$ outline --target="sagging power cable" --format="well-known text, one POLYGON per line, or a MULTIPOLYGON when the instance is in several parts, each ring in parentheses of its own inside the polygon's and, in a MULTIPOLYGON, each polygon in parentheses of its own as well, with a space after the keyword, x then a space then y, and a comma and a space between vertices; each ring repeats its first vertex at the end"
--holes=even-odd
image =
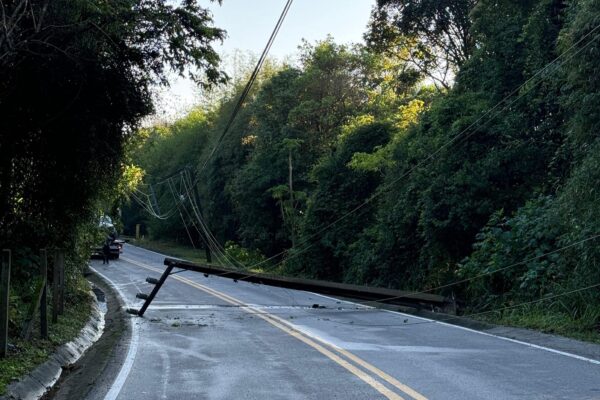
POLYGON ((216 256, 219 264, 229 266, 231 263, 226 253, 221 249, 219 243, 212 239, 212 235, 206 235, 206 231, 203 227, 204 222, 200 219, 201 225, 199 229, 193 216, 190 214, 185 205, 186 200, 191 203, 192 199, 191 194, 188 192, 183 193, 181 190, 182 176, 180 176, 180 189, 176 194, 172 183, 170 181, 169 186, 174 199, 183 210, 191 221, 193 226, 206 245, 216 256))
MULTIPOLYGON (((259 59, 242 93, 239 98, 233 111, 223 131, 217 140, 215 145, 203 163, 199 171, 198 176, 202 173, 211 159, 220 147, 224 138, 230 129, 236 117, 243 105, 256 79, 272 45, 294 0, 287 0, 283 10, 259 59)), ((192 184, 196 185, 197 181, 192 184)))

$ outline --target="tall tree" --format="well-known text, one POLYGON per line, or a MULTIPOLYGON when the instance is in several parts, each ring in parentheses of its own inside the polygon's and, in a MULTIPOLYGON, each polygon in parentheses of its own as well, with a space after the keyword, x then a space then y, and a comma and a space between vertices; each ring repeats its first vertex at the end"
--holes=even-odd
POLYGON ((151 85, 167 83, 166 70, 171 69, 184 74, 188 65, 191 77, 206 84, 221 82, 226 78, 218 69, 219 58, 210 44, 224 37, 224 32, 212 26, 209 12, 193 0, 176 3, 158 0, 118 0, 107 2, 84 0, 10 0, 1 2, 0 69, 0 204, 0 235, 3 242, 31 242, 39 246, 69 243, 76 226, 94 213, 98 198, 110 196, 123 170, 123 145, 135 130, 141 118, 152 112, 151 85))
POLYGON ((378 0, 372 14, 369 31, 365 36, 370 46, 381 51, 392 51, 402 54, 405 60, 414 64, 422 73, 441 87, 448 89, 453 76, 472 53, 475 42, 471 32, 471 22, 469 14, 478 0, 378 0))

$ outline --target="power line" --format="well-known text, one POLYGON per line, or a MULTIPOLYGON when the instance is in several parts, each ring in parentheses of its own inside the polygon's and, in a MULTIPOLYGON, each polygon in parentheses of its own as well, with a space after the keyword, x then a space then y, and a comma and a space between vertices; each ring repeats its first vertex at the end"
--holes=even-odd
POLYGON ((173 210, 169 210, 169 212, 161 215, 154 210, 152 206, 150 201, 145 201, 138 196, 135 192, 136 191, 140 192, 140 194, 145 195, 149 198, 148 195, 136 189, 130 192, 131 197, 149 214, 153 217, 161 220, 165 220, 169 218, 174 214, 173 210))
MULTIPOLYGON (((184 205, 182 197, 184 198, 186 197, 182 195, 180 190, 176 193, 172 182, 172 178, 169 178, 168 185, 171 192, 174 200, 179 210, 183 209, 190 220, 193 226, 203 241, 205 246, 212 249, 211 244, 205 240, 200 231, 191 217, 187 209, 184 205)), ((217 252, 215 252, 217 257, 217 261, 221 264, 221 260, 217 252)), ((185 221, 182 215, 182 220, 185 227, 185 221)), ((189 236, 191 241, 191 234, 190 236, 189 236)))
MULTIPOLYGON (((214 147, 201 167, 200 174, 219 148, 223 140, 233 123, 253 85, 273 43, 294 0, 287 0, 283 10, 255 67, 223 131, 219 137, 214 147)), ((191 201, 192 209, 197 216, 202 229, 206 232, 207 242, 206 244, 215 246, 222 255, 227 257, 226 253, 218 249, 218 243, 210 231, 205 225, 204 221, 200 218, 195 208, 198 206, 191 201), (212 238, 214 243, 209 244, 212 238)), ((153 216, 159 219, 168 219, 155 212, 152 208, 151 201, 146 204, 139 198, 135 197, 142 207, 153 216)), ((185 168, 170 175, 166 178, 156 183, 158 185, 168 183, 171 191, 174 191, 171 184, 171 179, 178 174, 182 174, 185 168)), ((193 225, 202 237, 202 234, 194 222, 193 225)), ((190 183, 192 187, 196 185, 197 181, 190 183)), ((192 198, 188 194, 188 199, 192 198)))
MULTIPOLYGON (((224 137, 225 137, 232 125, 255 81, 262 66, 287 14, 292 4, 293 0, 287 0, 287 1, 282 12, 256 65, 238 100, 230 117, 223 131, 217 140, 216 144, 201 167, 200 172, 201 173, 220 146, 224 137)), ((174 172, 161 180, 155 183, 155 185, 160 185, 166 183, 171 179, 185 170, 184 168, 174 172)))
POLYGON ((187 181, 191 184, 191 180, 186 169, 182 174, 181 179, 182 177, 183 186, 187 195, 187 199, 192 207, 193 215, 195 215, 198 222, 207 239, 212 242, 213 246, 222 254, 234 269, 238 269, 243 264, 232 255, 228 255, 226 250, 222 247, 202 217, 199 207, 191 193, 191 188, 188 188, 187 181))
POLYGON ((559 248, 515 263, 483 273, 481 273, 472 277, 466 278, 446 284, 420 291, 408 293, 406 295, 379 299, 373 302, 387 302, 401 298, 415 296, 420 294, 424 294, 465 283, 481 278, 489 276, 504 271, 509 270, 521 265, 524 265, 532 261, 538 260, 547 256, 558 253, 586 242, 600 238, 600 234, 597 234, 567 245, 563 246, 559 248))
MULTIPOLYGON (((177 206, 180 217, 193 248, 196 249, 196 247, 193 239, 183 216, 179 207, 178 208, 177 206)), ((169 181, 169 188, 174 197, 174 191, 171 184, 171 181, 169 181)), ((175 196, 174 199, 176 201, 175 196)))
MULTIPOLYGON (((248 95, 253 84, 256 79, 261 68, 274 41, 290 8, 292 4, 293 0, 287 0, 283 10, 259 59, 232 113, 223 131, 217 140, 215 145, 204 162, 199 172, 199 175, 204 170, 210 160, 222 144, 222 141, 228 132, 232 125, 247 96, 248 95)), ((198 183, 195 181, 194 185, 198 183)))
MULTIPOLYGON (((467 314, 459 316, 450 316, 446 318, 434 319, 418 322, 395 324, 360 324, 352 322, 344 322, 328 319, 328 321, 338 324, 358 326, 387 327, 403 327, 442 322, 450 322, 466 318, 471 318, 494 313, 501 312, 529 305, 541 303, 547 301, 600 287, 600 283, 592 285, 545 297, 540 298, 535 300, 527 301, 511 305, 484 311, 467 314)), ((349 310, 349 312, 366 311, 374 312, 377 310, 372 308, 365 310, 349 310)))
MULTIPOLYGON (((179 198, 179 203, 192 223, 197 232, 203 240, 206 246, 214 253, 220 265, 232 266, 232 264, 227 254, 223 251, 218 243, 212 238, 210 234, 206 234, 207 231, 201 218, 199 220, 201 228, 197 226, 193 216, 189 212, 185 206, 184 199, 190 202, 193 207, 191 194, 187 190, 187 187, 185 196, 179 191, 176 197, 172 184, 170 182, 170 188, 176 202, 179 198)), ((184 185, 183 174, 180 174, 180 185, 183 181, 184 185)))

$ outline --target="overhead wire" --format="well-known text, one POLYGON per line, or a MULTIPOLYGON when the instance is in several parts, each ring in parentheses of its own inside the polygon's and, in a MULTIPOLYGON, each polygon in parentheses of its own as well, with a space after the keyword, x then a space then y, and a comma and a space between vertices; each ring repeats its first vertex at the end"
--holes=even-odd
MULTIPOLYGON (((447 284, 441 285, 424 290, 408 293, 401 296, 397 296, 378 299, 377 302, 387 302, 403 298, 411 298, 409 297, 433 292, 485 277, 493 275, 500 272, 509 270, 514 268, 546 257, 550 255, 555 254, 584 243, 600 238, 600 234, 596 234, 578 241, 530 258, 510 264, 506 266, 481 273, 471 277, 461 279, 447 284)), ((369 302, 364 303, 368 304, 369 302)))
MULTIPOLYGON (((202 172, 210 160, 220 147, 223 139, 227 134, 233 123, 253 85, 273 43, 278 34, 281 27, 294 0, 287 0, 278 20, 260 57, 242 93, 239 98, 233 111, 223 131, 217 140, 215 145, 204 162, 200 170, 202 172)), ((222 253, 222 256, 226 256, 226 251, 219 249, 220 245, 210 230, 209 230, 197 211, 197 204, 195 204, 192 196, 188 194, 187 199, 192 199, 190 202, 193 210, 197 217, 201 229, 205 234, 207 242, 213 242, 209 245, 215 247, 217 253, 222 253)), ((157 185, 168 183, 171 191, 175 191, 172 186, 171 179, 186 170, 184 169, 177 171, 161 181, 154 183, 157 185)), ((160 219, 167 219, 152 210, 151 202, 145 203, 136 198, 137 201, 153 216, 160 219)), ((194 222, 194 226, 202 237, 202 234, 194 222)), ((195 181, 190 186, 194 186, 199 182, 195 181)), ((231 263, 237 268, 241 263, 237 264, 231 263)))
MULTIPOLYGON (((223 131, 217 140, 215 145, 207 157, 199 170, 198 177, 204 170, 211 159, 220 147, 224 138, 227 134, 244 103, 246 98, 250 91, 256 79, 272 45, 282 25, 293 2, 293 0, 287 0, 285 5, 264 49, 242 93, 239 98, 233 111, 223 131)), ((195 181, 194 185, 198 183, 195 181)))
MULTIPOLYGON (((168 186, 171 193, 174 201, 180 213, 182 221, 185 227, 187 225, 185 219, 181 213, 182 208, 188 217, 190 217, 189 213, 185 207, 183 207, 183 202, 182 195, 180 190, 176 192, 174 185, 172 181, 172 176, 168 181, 168 186)), ((193 219, 191 219, 192 226, 194 227, 200 236, 206 246, 210 248, 210 244, 206 242, 202 236, 200 231, 196 225, 193 219)), ((191 235, 188 230, 189 239, 193 242, 191 235)), ((217 254, 215 255, 220 263, 220 260, 217 254)))
POLYGON ((174 214, 173 209, 164 214, 160 214, 155 211, 149 201, 145 201, 136 194, 135 191, 131 191, 130 194, 133 199, 149 214, 153 217, 161 220, 165 220, 169 218, 174 214))
MULTIPOLYGON (((185 212, 188 217, 191 220, 192 224, 206 245, 215 255, 219 264, 222 265, 229 265, 229 261, 227 255, 219 248, 218 243, 213 242, 208 236, 204 235, 203 229, 199 228, 198 227, 194 218, 189 212, 185 206, 184 200, 190 201, 191 196, 189 192, 184 195, 181 191, 181 186, 176 196, 172 185, 170 182, 170 189, 172 190, 175 201, 178 201, 181 207, 185 212)), ((181 178, 182 178, 180 173, 180 186, 181 184, 181 178)))
MULTIPOLYGON (((194 249, 196 249, 196 246, 191 234, 188 228, 187 224, 179 207, 177 207, 180 218, 183 224, 191 244, 194 249)), ((174 192, 172 189, 171 183, 169 180, 169 188, 171 191, 174 196, 174 192)), ((177 201, 174 197, 174 199, 177 204, 177 201)))
MULTIPOLYGON (((444 318, 430 319, 418 322, 409 322, 394 324, 375 324, 371 323, 367 324, 363 324, 352 322, 348 322, 336 321, 328 318, 327 321, 339 324, 357 326, 380 327, 404 327, 443 322, 449 322, 477 317, 489 314, 503 312, 508 310, 535 304, 586 291, 600 287, 600 283, 587 286, 533 300, 510 305, 498 308, 456 316, 449 316, 444 318)), ((372 308, 367 310, 348 310, 349 312, 366 311, 379 311, 376 309, 372 308)))
MULTIPOLYGON (((210 160, 219 149, 225 136, 226 136, 251 89, 274 42, 293 2, 293 0, 287 0, 275 26, 259 59, 235 106, 233 111, 224 129, 218 138, 215 145, 205 160, 199 172, 200 173, 203 171, 210 160)), ((154 183, 156 185, 161 185, 167 183, 171 179, 186 169, 184 168, 175 172, 159 181, 154 183)), ((194 184, 197 184, 197 180, 194 184)))
POLYGON ((184 187, 188 196, 189 201, 193 211, 196 217, 204 232, 211 240, 216 246, 222 248, 223 252, 224 250, 212 232, 208 227, 208 224, 204 220, 200 211, 200 208, 191 192, 193 190, 191 186, 191 179, 188 174, 189 171, 185 170, 182 176, 182 179, 184 187))
POLYGON ((148 184, 148 186, 152 194, 152 195, 142 192, 138 189, 135 189, 137 192, 145 195, 148 201, 147 202, 154 215, 163 215, 169 217, 175 214, 176 207, 172 206, 169 210, 164 213, 160 213, 159 201, 156 197, 154 189, 152 184, 148 184))
POLYGON ((191 184, 191 179, 187 170, 184 170, 181 177, 182 178, 183 186, 186 192, 187 197, 186 198, 189 202, 192 208, 193 214, 195 217, 205 236, 213 245, 225 258, 228 262, 230 266, 238 271, 243 264, 232 255, 228 254, 226 250, 220 244, 214 235, 208 227, 201 214, 200 209, 194 197, 191 192, 192 188, 188 187, 188 180, 191 184))

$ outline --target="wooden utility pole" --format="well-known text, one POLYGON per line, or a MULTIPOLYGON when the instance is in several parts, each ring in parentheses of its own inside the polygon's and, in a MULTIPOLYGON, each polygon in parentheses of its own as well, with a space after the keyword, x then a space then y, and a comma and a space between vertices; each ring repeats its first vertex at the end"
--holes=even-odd
POLYGON ((42 288, 40 300, 40 334, 42 339, 46 339, 48 336, 47 308, 47 275, 48 265, 47 252, 44 248, 41 252, 40 272, 42 277, 42 288))
MULTIPOLYGON (((201 217, 203 213, 202 210, 200 200, 196 184, 195 185, 196 177, 195 172, 193 168, 189 168, 190 176, 190 185, 192 186, 190 189, 194 197, 194 202, 198 209, 198 214, 199 212, 201 217)), ((199 232, 205 244, 205 255, 207 263, 211 263, 212 261, 211 253, 209 244, 209 239, 203 232, 199 232)))
POLYGON ((65 272, 64 255, 64 251, 60 249, 59 254, 59 263, 60 261, 59 268, 59 296, 60 298, 58 310, 59 315, 64 315, 65 297, 66 284, 65 281, 65 272))
POLYGON ((296 227, 296 220, 294 199, 293 182, 293 173, 292 154, 292 150, 291 146, 288 150, 289 178, 288 176, 289 182, 289 186, 290 208, 290 218, 291 234, 292 248, 296 248, 296 237, 295 233, 296 227))
POLYGON ((47 283, 47 254, 46 250, 40 250, 40 277, 36 284, 34 299, 30 306, 23 323, 21 334, 21 338, 28 340, 29 338, 34 324, 33 321, 37 314, 39 308, 40 311, 40 320, 41 334, 42 338, 47 338, 47 308, 46 304, 47 298, 47 293, 46 289, 47 283))
POLYGON ((53 274, 52 291, 52 323, 58 323, 58 314, 63 314, 64 310, 64 252, 57 250, 54 256, 53 274))
POLYGON ((11 270, 11 252, 7 249, 2 250, 0 280, 0 357, 5 357, 8 349, 8 333, 9 311, 10 272, 11 270))
MULTIPOLYGON (((293 186, 293 152, 298 150, 303 142, 301 139, 284 139, 283 144, 288 148, 288 181, 289 197, 288 218, 290 230, 290 234, 292 243, 292 248, 294 248, 296 244, 296 235, 297 225, 295 197, 293 186)), ((282 205, 283 203, 283 197, 282 199, 282 205)))

